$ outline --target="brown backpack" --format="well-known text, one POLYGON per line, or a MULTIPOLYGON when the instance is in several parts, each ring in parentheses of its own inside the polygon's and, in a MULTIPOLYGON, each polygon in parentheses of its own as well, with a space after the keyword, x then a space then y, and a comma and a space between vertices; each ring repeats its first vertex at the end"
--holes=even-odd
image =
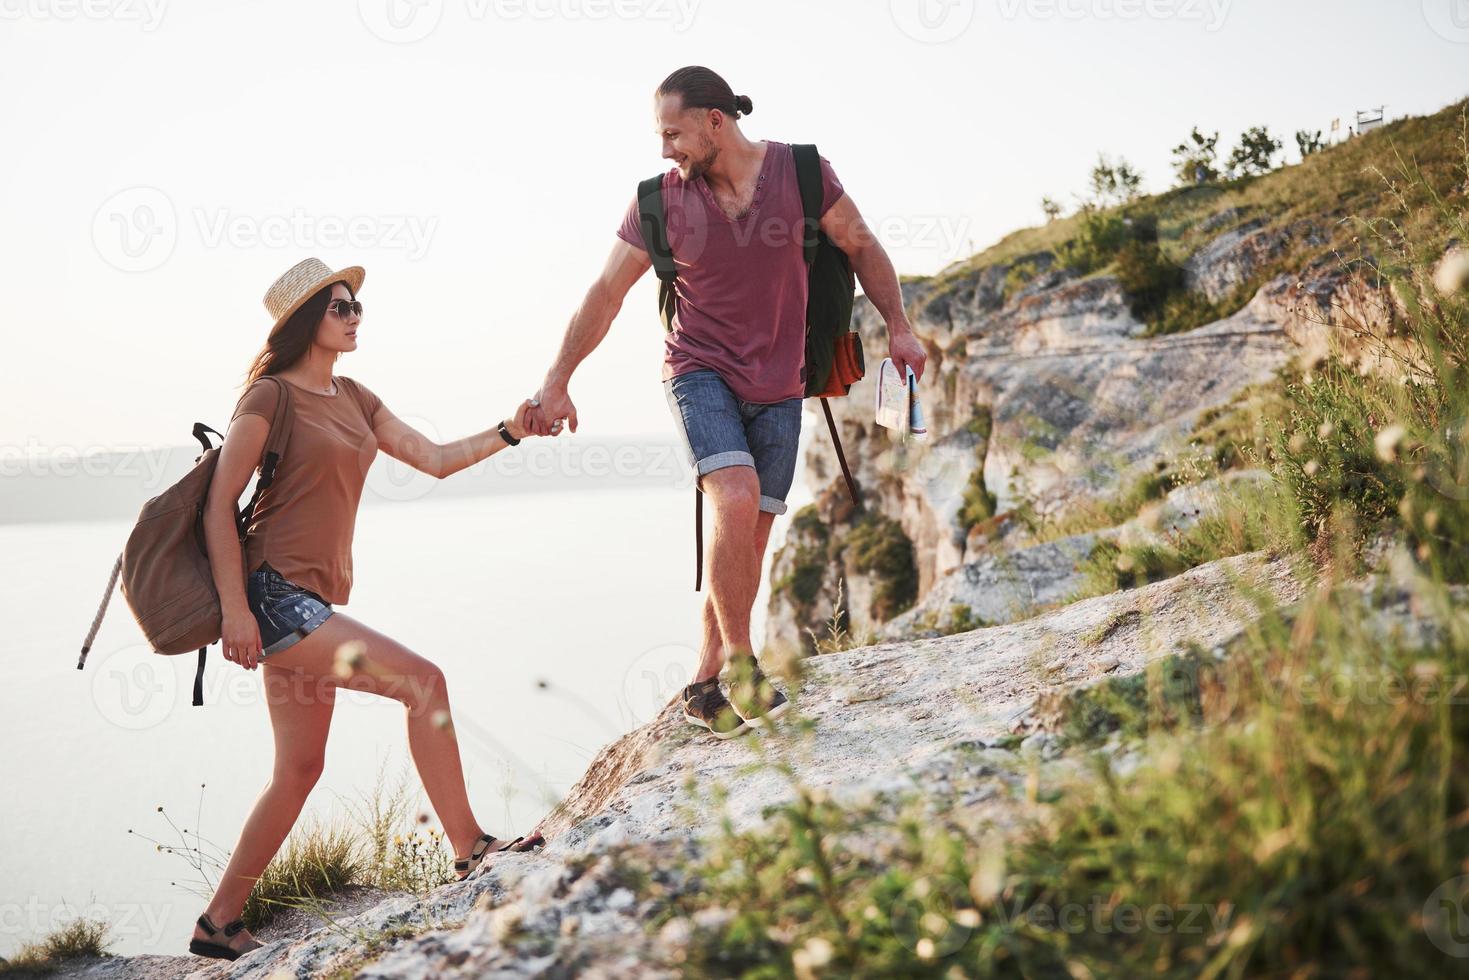
MULTIPOLYGON (((204 448, 193 469, 181 480, 145 504, 121 554, 114 565, 104 597, 82 648, 76 669, 82 670, 118 579, 135 619, 156 654, 175 655, 197 650, 198 658, 192 704, 203 705, 203 675, 208 645, 221 639, 222 613, 207 550, 203 524, 204 507, 217 463, 220 449, 210 446, 206 433, 224 438, 217 430, 196 421, 192 433, 204 448)), ((289 438, 293 420, 290 385, 272 377, 280 392, 262 456, 256 488, 247 506, 235 516, 242 543, 260 496, 271 484, 289 438)))

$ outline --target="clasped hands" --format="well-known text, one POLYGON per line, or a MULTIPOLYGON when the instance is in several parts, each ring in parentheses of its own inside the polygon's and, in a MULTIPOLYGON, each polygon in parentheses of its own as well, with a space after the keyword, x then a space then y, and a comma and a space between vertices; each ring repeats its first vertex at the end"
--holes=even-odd
POLYGON ((547 383, 530 399, 522 407, 524 413, 517 413, 517 419, 522 422, 529 434, 540 436, 554 436, 560 434, 564 425, 569 425, 570 431, 575 432, 578 424, 576 407, 568 396, 565 386, 547 383))

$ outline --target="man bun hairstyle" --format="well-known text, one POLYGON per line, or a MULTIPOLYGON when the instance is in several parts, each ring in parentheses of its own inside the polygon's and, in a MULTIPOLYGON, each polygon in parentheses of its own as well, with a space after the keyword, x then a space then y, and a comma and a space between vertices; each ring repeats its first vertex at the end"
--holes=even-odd
POLYGON ((753 112, 753 101, 746 95, 736 96, 730 86, 721 75, 704 66, 688 66, 672 72, 659 86, 655 93, 658 97, 676 95, 680 97, 682 109, 718 109, 736 119, 753 112))

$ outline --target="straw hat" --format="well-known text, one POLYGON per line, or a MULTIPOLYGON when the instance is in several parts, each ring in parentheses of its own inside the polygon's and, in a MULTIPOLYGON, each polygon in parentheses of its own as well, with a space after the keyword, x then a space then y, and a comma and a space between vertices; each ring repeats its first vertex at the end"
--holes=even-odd
POLYGON ((337 281, 347 281, 354 295, 360 290, 366 272, 361 266, 351 266, 335 272, 319 259, 313 257, 304 260, 291 268, 275 281, 266 292, 263 302, 268 312, 275 320, 272 332, 277 329, 313 295, 322 288, 337 281))

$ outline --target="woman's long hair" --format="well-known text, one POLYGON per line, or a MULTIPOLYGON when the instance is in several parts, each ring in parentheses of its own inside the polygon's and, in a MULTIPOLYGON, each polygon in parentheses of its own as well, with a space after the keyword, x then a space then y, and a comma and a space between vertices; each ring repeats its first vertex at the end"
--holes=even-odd
POLYGON ((301 305, 278 329, 272 331, 264 346, 254 359, 246 376, 245 387, 264 376, 278 374, 300 361, 312 347, 318 327, 324 317, 335 285, 346 286, 351 297, 356 299, 349 283, 340 280, 322 288, 301 305))

